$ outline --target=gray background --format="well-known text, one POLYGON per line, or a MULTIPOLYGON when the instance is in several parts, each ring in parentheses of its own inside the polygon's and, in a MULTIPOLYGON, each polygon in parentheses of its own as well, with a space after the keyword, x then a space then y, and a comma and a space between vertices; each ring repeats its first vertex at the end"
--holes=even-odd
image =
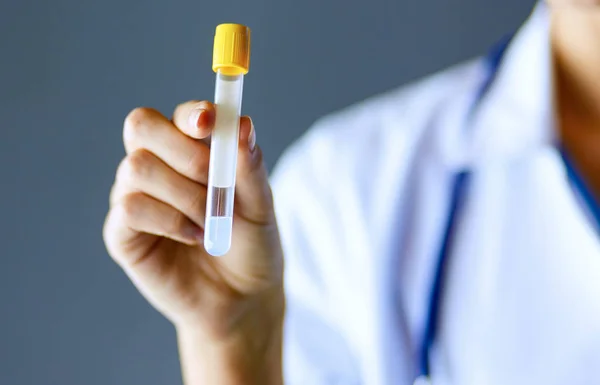
POLYGON ((210 70, 213 29, 217 23, 234 21, 250 25, 253 31, 252 70, 245 83, 244 112, 252 115, 270 167, 284 148, 319 116, 483 52, 488 45, 523 22, 534 0, 485 1, 481 0, 239 0, 219 1, 63 0, 47 1, 1 0, 0 5, 0 285, 0 385, 177 384, 180 378, 174 331, 141 297, 107 255, 100 234, 114 171, 124 153, 121 142, 122 119, 135 105, 153 106, 168 114, 180 100, 212 98, 214 76, 210 70))

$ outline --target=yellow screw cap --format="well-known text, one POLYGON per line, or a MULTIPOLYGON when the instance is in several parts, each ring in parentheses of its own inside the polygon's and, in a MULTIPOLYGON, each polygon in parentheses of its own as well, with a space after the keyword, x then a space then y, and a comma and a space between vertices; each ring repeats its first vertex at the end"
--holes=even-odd
POLYGON ((232 76, 243 74, 247 74, 249 70, 250 52, 250 29, 244 25, 236 24, 219 24, 216 29, 214 41, 213 62, 213 71, 232 76))

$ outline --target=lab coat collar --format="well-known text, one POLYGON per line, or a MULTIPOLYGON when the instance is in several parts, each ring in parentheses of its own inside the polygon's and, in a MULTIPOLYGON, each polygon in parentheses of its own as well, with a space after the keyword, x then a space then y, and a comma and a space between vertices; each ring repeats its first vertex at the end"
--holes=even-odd
MULTIPOLYGON (((472 130, 468 152, 471 158, 467 161, 473 166, 499 161, 516 160, 531 153, 532 149, 554 144, 556 138, 553 111, 553 103, 552 60, 550 38, 550 12, 545 2, 539 2, 529 18, 514 37, 507 48, 497 70, 494 80, 487 92, 477 104, 472 116, 471 127, 466 128, 472 130)), ((492 75, 489 67, 485 78, 492 75)))

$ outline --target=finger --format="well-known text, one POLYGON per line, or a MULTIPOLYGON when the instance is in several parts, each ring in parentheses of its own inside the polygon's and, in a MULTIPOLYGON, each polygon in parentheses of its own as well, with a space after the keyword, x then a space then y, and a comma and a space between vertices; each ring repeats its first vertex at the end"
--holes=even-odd
POLYGON ((192 223, 186 216, 172 207, 145 194, 139 192, 130 194, 124 197, 109 212, 104 229, 104 234, 107 246, 111 255, 120 265, 131 265, 137 263, 149 253, 159 240, 156 236, 169 238, 176 241, 191 245, 197 244, 203 238, 203 231, 192 223))
POLYGON ((215 106, 211 103, 207 101, 190 101, 185 103, 178 105, 175 110, 173 117, 173 122, 182 132, 191 137, 197 139, 203 139, 209 136, 214 125, 216 115, 215 106))
POLYGON ((173 207, 185 215, 197 225, 203 228, 205 215, 207 191, 206 187, 183 176, 171 168, 153 154, 144 149, 140 149, 128 155, 121 163, 117 171, 116 186, 111 197, 113 204, 133 192, 141 192, 173 207))
POLYGON ((238 153, 238 159, 236 183, 236 205, 237 209, 236 214, 250 221, 261 224, 272 224, 274 220, 273 202, 271 189, 268 180, 268 173, 264 164, 263 159, 262 151, 256 144, 256 132, 252 121, 249 117, 245 116, 240 119, 240 139, 238 153))
POLYGON ((149 108, 138 108, 129 113, 125 120, 124 129, 124 142, 128 154, 140 149, 147 149, 176 171, 190 179, 199 183, 206 184, 208 177, 209 149, 207 145, 186 135, 176 128, 174 124, 157 111, 149 108))

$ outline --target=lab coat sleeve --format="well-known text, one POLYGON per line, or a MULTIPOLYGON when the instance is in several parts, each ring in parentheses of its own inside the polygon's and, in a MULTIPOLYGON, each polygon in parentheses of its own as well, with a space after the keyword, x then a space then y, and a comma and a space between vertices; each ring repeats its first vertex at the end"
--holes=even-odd
POLYGON ((343 244, 338 244, 339 236, 335 220, 335 214, 331 209, 336 206, 328 194, 331 189, 327 188, 323 167, 335 149, 326 132, 316 127, 290 148, 280 160, 272 176, 272 182, 277 218, 285 256, 285 280, 287 307, 284 340, 284 369, 286 385, 328 385, 332 384, 349 385, 360 383, 357 359, 349 344, 349 339, 340 322, 340 313, 332 294, 336 290, 335 283, 335 260, 342 252, 343 244))

